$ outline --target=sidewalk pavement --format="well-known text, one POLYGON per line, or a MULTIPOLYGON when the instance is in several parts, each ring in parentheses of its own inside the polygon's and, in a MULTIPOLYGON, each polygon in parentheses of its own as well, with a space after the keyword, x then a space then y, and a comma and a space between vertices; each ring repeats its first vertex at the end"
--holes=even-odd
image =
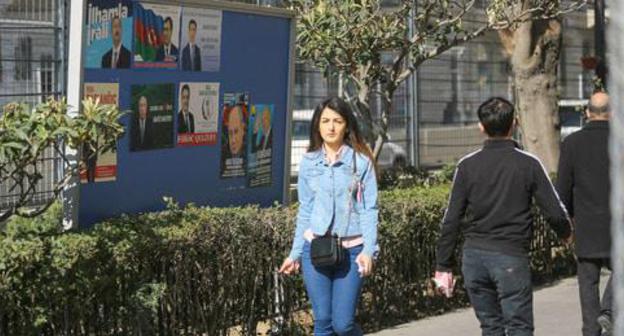
MULTIPOLYGON (((539 288, 534 291, 534 304, 535 336, 570 336, 581 335, 581 318, 578 288, 576 277, 572 277, 557 281, 547 286, 539 288)), ((442 315, 424 319, 386 329, 377 333, 368 335, 375 336, 443 336, 447 335, 476 336, 482 335, 472 308, 461 309, 442 315)), ((601 294, 608 278, 608 274, 603 273, 601 280, 601 294)))

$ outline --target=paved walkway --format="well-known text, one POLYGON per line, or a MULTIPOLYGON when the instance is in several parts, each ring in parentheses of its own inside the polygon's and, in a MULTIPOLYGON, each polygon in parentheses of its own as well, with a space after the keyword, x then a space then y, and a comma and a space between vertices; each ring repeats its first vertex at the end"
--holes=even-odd
MULTIPOLYGON (((574 277, 558 281, 548 286, 536 289, 534 293, 535 336, 572 336, 581 335, 581 320, 577 281, 574 277)), ((446 335, 477 336, 481 335, 479 325, 472 309, 461 309, 439 316, 424 319, 390 328, 371 335, 376 336, 442 336, 446 335)), ((601 281, 601 288, 606 282, 607 274, 603 274, 601 281)))

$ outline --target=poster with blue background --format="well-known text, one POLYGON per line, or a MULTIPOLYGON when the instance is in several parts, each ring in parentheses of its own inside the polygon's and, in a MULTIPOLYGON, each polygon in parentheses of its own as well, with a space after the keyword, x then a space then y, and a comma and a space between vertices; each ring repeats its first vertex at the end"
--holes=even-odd
POLYGON ((252 187, 270 186, 271 182, 273 155, 272 151, 273 143, 273 132, 274 108, 274 104, 256 104, 251 106, 251 112, 249 118, 249 123, 248 134, 249 138, 247 150, 248 164, 247 170, 248 176, 248 187, 252 187))
POLYGON ((129 68, 131 63, 132 53, 132 36, 133 32, 132 3, 130 0, 88 0, 85 27, 86 32, 85 37, 85 68, 129 68))

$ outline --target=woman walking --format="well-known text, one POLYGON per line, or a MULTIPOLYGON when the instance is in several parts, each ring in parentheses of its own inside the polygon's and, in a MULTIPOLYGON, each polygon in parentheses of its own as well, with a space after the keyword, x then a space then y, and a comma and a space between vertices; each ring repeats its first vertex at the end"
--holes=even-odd
POLYGON ((364 334, 354 320, 364 278, 372 273, 373 256, 377 250, 377 228, 378 220, 376 172, 372 153, 360 134, 356 119, 349 106, 340 98, 334 97, 326 100, 316 107, 312 120, 309 149, 300 163, 298 183, 299 210, 297 218, 295 236, 290 254, 284 261, 279 271, 284 274, 296 273, 301 266, 308 295, 311 301, 314 315, 314 336, 358 336, 364 334))

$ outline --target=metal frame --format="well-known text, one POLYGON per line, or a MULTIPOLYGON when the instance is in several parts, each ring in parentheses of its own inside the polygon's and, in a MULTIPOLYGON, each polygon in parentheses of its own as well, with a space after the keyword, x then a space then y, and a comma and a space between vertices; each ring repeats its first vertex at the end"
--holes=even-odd
POLYGON ((140 2, 169 5, 192 6, 197 6, 197 8, 203 8, 221 10, 251 14, 264 14, 262 15, 290 18, 295 18, 295 12, 287 9, 270 7, 263 7, 256 5, 244 3, 232 2, 216 0, 180 0, 175 2, 168 0, 149 0, 140 2))
POLYGON ((291 171, 292 133, 293 101, 293 96, 295 76, 296 48, 295 44, 296 42, 296 20, 293 16, 291 20, 290 31, 289 66, 289 73, 287 99, 286 129, 285 132, 285 152, 283 178, 283 204, 288 205, 290 202, 290 177, 291 171))
MULTIPOLYGON (((81 103, 83 93, 84 71, 84 52, 83 48, 84 38, 84 20, 86 9, 86 0, 72 0, 70 6, 69 38, 67 95, 68 111, 68 115, 75 117, 80 113, 81 103)), ((68 185, 63 191, 62 195, 63 203, 63 227, 66 229, 77 228, 78 224, 78 214, 80 195, 80 176, 73 176, 68 185)), ((80 159, 80 152, 66 145, 65 152, 70 165, 77 165, 80 159)), ((69 168, 64 165, 64 169, 69 168)))

